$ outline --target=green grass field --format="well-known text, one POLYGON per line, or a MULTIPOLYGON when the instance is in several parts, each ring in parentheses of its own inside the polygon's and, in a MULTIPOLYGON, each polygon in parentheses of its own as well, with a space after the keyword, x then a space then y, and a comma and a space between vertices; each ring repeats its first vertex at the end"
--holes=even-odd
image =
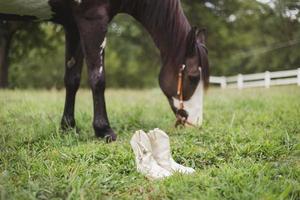
POLYGON ((59 129, 59 124, 64 102, 64 91, 0 91, 0 199, 141 199, 234 199, 238 200, 251 199, 300 199, 300 88, 295 86, 268 89, 228 90, 210 89, 206 95, 204 123, 201 129, 192 128, 178 129, 173 128, 175 119, 164 96, 158 89, 143 91, 121 90, 108 90, 106 98, 111 125, 118 134, 118 141, 112 144, 106 144, 94 136, 91 124, 92 108, 92 99, 89 91, 79 91, 76 109, 77 124, 80 129, 79 133, 72 131, 62 134, 59 129), (173 156, 179 163, 194 167, 198 173, 190 176, 176 175, 162 181, 149 181, 136 172, 134 157, 129 142, 134 131, 140 129, 149 130, 158 127, 170 134, 173 156))

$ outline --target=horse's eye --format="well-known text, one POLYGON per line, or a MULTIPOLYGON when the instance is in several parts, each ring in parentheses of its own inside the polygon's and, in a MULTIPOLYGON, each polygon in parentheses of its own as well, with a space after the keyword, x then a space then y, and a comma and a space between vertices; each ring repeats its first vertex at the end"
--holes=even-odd
POLYGON ((194 81, 198 81, 200 78, 200 71, 198 66, 192 66, 188 71, 188 76, 190 79, 190 80, 194 81))

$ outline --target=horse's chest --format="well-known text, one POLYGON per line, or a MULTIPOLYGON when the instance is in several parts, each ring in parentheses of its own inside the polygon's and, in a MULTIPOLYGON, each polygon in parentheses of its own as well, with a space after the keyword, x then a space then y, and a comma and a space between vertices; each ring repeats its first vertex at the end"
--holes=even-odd
POLYGON ((0 0, 0 13, 5 14, 9 14, 23 16, 33 16, 38 18, 39 19, 44 20, 51 19, 52 15, 51 7, 49 4, 49 0, 0 0))

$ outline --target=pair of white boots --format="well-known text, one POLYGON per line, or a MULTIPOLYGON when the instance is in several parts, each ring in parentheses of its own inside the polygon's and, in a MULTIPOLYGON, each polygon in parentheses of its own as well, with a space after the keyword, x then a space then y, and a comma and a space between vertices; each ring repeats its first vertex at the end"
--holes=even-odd
POLYGON ((130 143, 134 152, 137 166, 137 171, 141 173, 150 179, 161 179, 170 176, 175 172, 183 173, 188 175, 196 171, 191 168, 183 166, 175 162, 171 155, 170 144, 168 135, 160 129, 156 128, 147 134, 142 130, 136 131, 131 140, 130 143))

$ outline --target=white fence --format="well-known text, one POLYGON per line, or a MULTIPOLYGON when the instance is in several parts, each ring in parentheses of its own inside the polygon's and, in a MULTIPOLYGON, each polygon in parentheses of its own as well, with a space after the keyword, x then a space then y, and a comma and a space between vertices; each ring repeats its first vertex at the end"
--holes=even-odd
POLYGON ((235 76, 225 77, 221 77, 211 76, 210 79, 210 83, 213 84, 217 84, 221 86, 221 88, 237 88, 239 89, 257 87, 263 87, 268 88, 272 86, 279 85, 283 85, 296 84, 300 87, 300 68, 299 68, 295 70, 281 71, 273 72, 266 71, 265 73, 261 73, 244 75, 240 74, 235 76))

